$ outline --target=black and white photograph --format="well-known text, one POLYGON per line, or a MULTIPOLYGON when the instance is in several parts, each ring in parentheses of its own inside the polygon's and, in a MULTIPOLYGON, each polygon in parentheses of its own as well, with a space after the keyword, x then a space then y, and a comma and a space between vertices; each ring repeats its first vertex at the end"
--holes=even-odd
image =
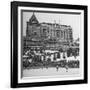
POLYGON ((23 32, 22 35, 22 56, 22 60, 21 62, 23 63, 22 68, 22 77, 27 77, 42 76, 63 75, 70 75, 80 74, 80 38, 81 20, 80 22, 81 18, 80 13, 75 13, 74 15, 67 13, 64 14, 63 12, 61 13, 57 12, 59 13, 40 12, 30 11, 22 11, 22 20, 23 18, 22 25, 23 32))
POLYGON ((18 25, 17 23, 18 35, 17 33, 18 38, 17 40, 18 44, 17 55, 18 53, 17 62, 17 70, 18 68, 17 74, 18 78, 17 79, 18 83, 32 83, 37 82, 35 83, 42 82, 47 82, 52 81, 52 82, 56 81, 60 81, 79 80, 83 80, 85 77, 84 72, 85 74, 85 60, 84 62, 85 57, 85 53, 84 47, 85 47, 84 43, 85 36, 86 36, 84 31, 86 28, 85 24, 85 11, 81 9, 63 8, 48 8, 46 7, 47 5, 44 7, 33 7, 36 5, 30 7, 26 7, 18 6, 18 11, 17 15, 18 19, 17 18, 18 25))

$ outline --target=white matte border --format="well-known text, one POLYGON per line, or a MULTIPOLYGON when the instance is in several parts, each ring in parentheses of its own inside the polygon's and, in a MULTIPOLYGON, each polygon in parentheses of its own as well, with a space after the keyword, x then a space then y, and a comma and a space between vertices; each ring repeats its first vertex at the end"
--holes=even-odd
POLYGON ((32 82, 30 83, 34 82, 38 82, 53 81, 58 81, 73 80, 84 79, 84 44, 83 46, 84 42, 83 40, 84 36, 84 11, 83 10, 79 10, 67 9, 56 9, 52 8, 54 9, 50 8, 43 8, 29 7, 18 7, 18 83, 28 83, 32 82), (63 77, 61 76, 56 75, 58 76, 43 76, 45 77, 42 76, 38 77, 40 76, 32 78, 29 77, 21 78, 21 9, 24 10, 22 9, 27 10, 36 10, 51 11, 58 11, 73 12, 81 12, 81 29, 80 33, 81 31, 80 36, 80 54, 81 62, 80 63, 81 71, 80 76, 79 74, 77 78, 77 76, 75 77, 74 75, 74 77, 71 75, 67 76, 69 75, 63 75, 63 77))

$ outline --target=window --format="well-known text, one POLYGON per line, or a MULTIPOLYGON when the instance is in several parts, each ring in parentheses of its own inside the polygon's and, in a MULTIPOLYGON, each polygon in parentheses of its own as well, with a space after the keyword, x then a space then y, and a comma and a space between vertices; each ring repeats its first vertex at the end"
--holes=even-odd
POLYGON ((56 32, 56 36, 59 37, 60 37, 60 33, 58 29, 56 32))
POLYGON ((46 29, 43 29, 43 34, 46 35, 46 29))
POLYGON ((37 32, 32 33, 34 34, 35 37, 37 34, 37 32))

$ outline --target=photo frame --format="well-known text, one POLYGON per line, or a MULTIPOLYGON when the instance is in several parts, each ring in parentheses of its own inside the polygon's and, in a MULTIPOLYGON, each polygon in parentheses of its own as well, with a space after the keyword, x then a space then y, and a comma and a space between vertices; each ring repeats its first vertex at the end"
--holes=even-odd
POLYGON ((86 83, 88 82, 87 63, 88 63, 87 58, 87 12, 87 6, 81 5, 77 5, 57 4, 45 3, 25 2, 24 2, 15 1, 11 2, 11 88, 26 87, 47 86, 60 85, 77 84, 81 84, 86 83))

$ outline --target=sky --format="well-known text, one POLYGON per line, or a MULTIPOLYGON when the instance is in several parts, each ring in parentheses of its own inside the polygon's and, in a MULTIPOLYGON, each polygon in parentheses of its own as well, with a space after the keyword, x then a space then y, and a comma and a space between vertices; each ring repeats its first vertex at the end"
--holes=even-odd
MULTIPOLYGON (((44 22, 51 23, 55 23, 55 22, 60 24, 63 25, 70 25, 72 27, 73 35, 74 40, 78 38, 79 37, 80 39, 80 35, 81 23, 81 15, 79 14, 67 14, 53 13, 46 13, 42 12, 44 13, 40 12, 34 12, 34 13, 37 19, 40 23, 44 22)), ((33 12, 23 12, 23 34, 25 37, 26 33, 26 22, 29 21, 29 20, 31 17, 33 13, 33 12)))

